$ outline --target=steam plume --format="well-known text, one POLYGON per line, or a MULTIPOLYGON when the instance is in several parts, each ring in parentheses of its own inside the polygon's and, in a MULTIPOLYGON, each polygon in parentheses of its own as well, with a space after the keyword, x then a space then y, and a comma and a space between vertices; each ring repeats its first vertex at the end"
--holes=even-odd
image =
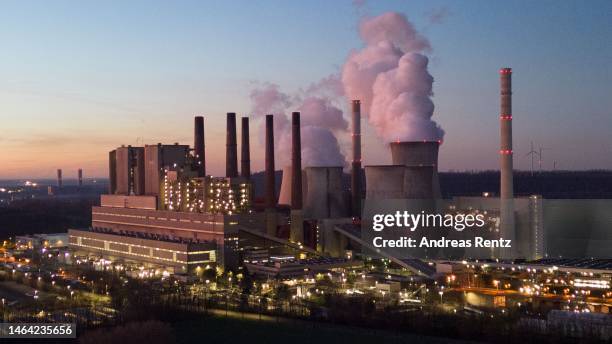
POLYGON ((403 14, 391 12, 363 20, 360 26, 360 36, 365 44, 364 48, 351 54, 343 68, 342 77, 345 93, 349 99, 360 99, 365 113, 369 121, 376 129, 378 135, 387 142, 399 140, 403 141, 442 140, 444 132, 437 123, 431 120, 435 104, 431 101, 433 78, 427 70, 428 58, 423 54, 431 50, 428 40, 419 34, 403 14))
POLYGON ((253 89, 250 96, 252 104, 252 113, 256 118, 272 112, 275 116, 275 136, 279 162, 280 166, 289 164, 291 151, 291 132, 289 128, 289 120, 287 116, 291 108, 301 112, 302 166, 345 166, 345 157, 341 152, 339 144, 334 133, 348 130, 348 124, 344 118, 342 111, 332 103, 329 94, 342 91, 337 77, 332 76, 324 79, 308 88, 304 95, 291 96, 280 91, 278 85, 267 83, 253 89))

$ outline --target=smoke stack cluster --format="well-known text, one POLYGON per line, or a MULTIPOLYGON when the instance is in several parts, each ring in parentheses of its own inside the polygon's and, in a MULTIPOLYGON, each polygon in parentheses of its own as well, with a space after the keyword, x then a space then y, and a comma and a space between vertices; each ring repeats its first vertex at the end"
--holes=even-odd
POLYGON ((78 169, 78 184, 79 188, 82 187, 83 183, 83 171, 82 169, 78 169))
POLYGON ((236 113, 227 113, 227 128, 226 155, 226 177, 233 178, 238 177, 237 158, 237 149, 236 126, 236 113))
POLYGON ((205 160, 205 154, 204 131, 204 118, 201 116, 196 116, 194 119, 194 154, 195 158, 198 177, 205 177, 206 173, 205 160))
POLYGON ((63 184, 62 177, 62 171, 61 169, 57 169, 57 184, 58 188, 62 188, 63 184))
POLYGON ((353 217, 360 217, 361 215, 361 153, 361 105, 360 100, 352 100, 352 135, 353 155, 351 175, 351 209, 353 217))
POLYGON ((241 125, 242 123, 241 132, 241 176, 246 179, 249 180, 251 176, 250 161, 249 124, 249 117, 242 117, 241 125))
MULTIPOLYGON (((500 178, 500 236, 504 239, 508 239, 515 242, 513 191, 513 159, 512 136, 512 86, 511 82, 512 72, 512 68, 503 68, 499 70, 500 78, 500 178)), ((507 248, 500 251, 501 258, 513 258, 515 251, 511 248, 507 248)))

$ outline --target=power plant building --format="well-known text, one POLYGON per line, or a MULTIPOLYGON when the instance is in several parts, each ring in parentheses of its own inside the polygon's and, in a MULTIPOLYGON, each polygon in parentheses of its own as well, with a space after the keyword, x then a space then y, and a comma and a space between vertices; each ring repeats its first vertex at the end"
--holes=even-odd
MULTIPOLYGON (((501 143, 501 198, 485 197, 459 197, 452 200, 442 200, 438 172, 438 157, 441 141, 398 141, 388 143, 391 165, 361 166, 361 104, 358 100, 352 101, 352 161, 350 167, 350 188, 344 182, 343 166, 302 166, 300 112, 292 112, 291 123, 292 151, 291 164, 283 168, 280 196, 276 194, 274 131, 274 115, 265 116, 265 171, 261 201, 257 205, 252 182, 248 117, 241 117, 241 151, 239 172, 236 114, 227 112, 225 176, 206 175, 204 132, 204 117, 196 116, 194 120, 194 146, 157 144, 140 147, 123 146, 109 152, 109 194, 101 196, 101 206, 93 207, 91 228, 70 230, 70 246, 78 251, 165 266, 181 273, 191 272, 202 264, 232 269, 239 266, 244 257, 269 255, 272 249, 300 251, 292 265, 303 260, 301 254, 347 258, 355 253, 392 259, 400 265, 422 274, 432 268, 417 259, 406 259, 395 252, 382 252, 375 250, 364 235, 372 230, 368 225, 371 215, 382 212, 386 201, 399 200, 402 207, 416 212, 473 211, 480 209, 487 212, 496 226, 491 236, 515 239, 515 253, 521 258, 536 259, 546 255, 542 199, 537 196, 515 199, 512 187, 511 97, 510 68, 502 70, 501 143), (246 249, 242 242, 266 242, 246 249)), ((274 271, 286 267, 252 264, 253 269, 274 271)), ((426 259, 435 259, 442 252, 426 251, 426 259)), ((491 257, 506 257, 509 252, 491 252, 491 257)), ((62 175, 58 172, 58 185, 62 175)))

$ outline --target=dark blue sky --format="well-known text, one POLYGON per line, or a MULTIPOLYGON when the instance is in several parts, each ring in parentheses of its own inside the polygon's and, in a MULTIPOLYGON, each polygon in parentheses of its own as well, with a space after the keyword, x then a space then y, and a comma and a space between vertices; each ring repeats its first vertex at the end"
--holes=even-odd
MULTIPOLYGON (((257 80, 277 83, 285 92, 293 92, 339 70, 351 50, 362 47, 357 31, 359 17, 391 11, 403 12, 432 44, 430 72, 434 77, 435 119, 447 131, 439 164, 442 170, 492 169, 498 167, 498 67, 508 66, 514 69, 514 116, 515 164, 521 169, 528 169, 531 161, 525 157, 531 141, 544 147, 544 168, 550 169, 555 161, 559 169, 612 168, 612 67, 612 1, 372 1, 357 7, 350 1, 192 1, 159 2, 153 1, 56 2, 30 1, 3 2, 0 12, 0 116, 3 129, 0 133, 4 166, 0 178, 53 176, 56 167, 71 171, 83 166, 89 175, 105 176, 107 151, 122 143, 191 142, 191 118, 196 113, 207 114, 207 136, 212 174, 223 171, 224 113, 231 110, 245 115, 250 108, 249 91, 257 80)), ((364 164, 390 162, 372 129, 365 125, 364 164)), ((254 170, 261 169, 260 147, 253 145, 254 170)), ((347 150, 348 137, 338 138, 347 150)))

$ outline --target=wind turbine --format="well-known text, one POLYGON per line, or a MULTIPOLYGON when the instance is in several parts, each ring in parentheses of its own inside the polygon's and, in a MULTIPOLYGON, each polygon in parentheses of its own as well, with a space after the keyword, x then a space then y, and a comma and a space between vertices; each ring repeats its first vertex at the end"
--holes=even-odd
POLYGON ((534 170, 534 159, 536 155, 539 156, 540 161, 541 159, 541 154, 538 152, 534 150, 533 140, 532 142, 531 140, 530 151, 526 154, 526 158, 527 157, 531 156, 531 176, 533 176, 534 170))
POLYGON ((543 150, 548 150, 551 148, 545 148, 541 146, 539 148, 539 154, 538 152, 539 160, 539 171, 542 172, 542 167, 543 157, 543 153, 542 155, 543 150))

